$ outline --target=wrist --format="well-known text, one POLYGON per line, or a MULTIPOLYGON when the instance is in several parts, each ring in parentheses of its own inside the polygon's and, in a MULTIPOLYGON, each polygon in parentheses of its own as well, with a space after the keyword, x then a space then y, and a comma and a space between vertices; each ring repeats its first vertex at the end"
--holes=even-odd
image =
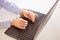
POLYGON ((13 25, 12 20, 11 19, 10 24, 12 27, 13 25))
POLYGON ((13 26, 14 26, 13 20, 17 19, 15 18, 10 20, 10 25, 13 26))

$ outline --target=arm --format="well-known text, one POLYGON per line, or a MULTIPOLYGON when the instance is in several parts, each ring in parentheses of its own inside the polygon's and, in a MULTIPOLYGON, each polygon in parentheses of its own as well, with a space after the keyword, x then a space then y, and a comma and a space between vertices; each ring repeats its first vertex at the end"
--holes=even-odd
MULTIPOLYGON (((16 26, 16 27, 21 29, 25 29, 27 25, 26 21, 27 23, 27 21, 20 19, 11 19, 13 20, 8 20, 4 21, 6 20, 1 20, 0 23, 0 28, 8 28, 12 25, 16 26), (14 20, 15 20, 15 21, 14 22, 14 20), (18 24, 17 25, 17 23, 18 23, 18 24), (3 24, 4 24, 4 25, 3 26, 3 24), (20 28, 20 26, 21 26, 21 27, 20 28)), ((20 14, 20 10, 22 9, 20 9, 13 3, 9 2, 5 0, 0 0, 0 6, 7 10, 16 14, 20 14)))
POLYGON ((5 1, 7 0, 0 0, 0 6, 2 7, 8 11, 9 11, 16 14, 20 14, 20 8, 17 7, 14 2, 9 2, 9 0, 5 1))
POLYGON ((10 26, 10 19, 1 20, 0 18, 0 28, 9 28, 10 26))

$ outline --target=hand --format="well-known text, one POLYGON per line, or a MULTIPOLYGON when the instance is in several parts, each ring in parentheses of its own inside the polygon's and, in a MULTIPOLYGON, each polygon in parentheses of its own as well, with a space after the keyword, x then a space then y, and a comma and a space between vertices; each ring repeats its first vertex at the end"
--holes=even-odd
POLYGON ((11 25, 21 29, 25 29, 28 24, 29 23, 25 20, 21 18, 16 18, 18 19, 13 19, 11 23, 11 25))
POLYGON ((30 11, 27 11, 23 9, 22 8, 20 16, 27 18, 33 22, 35 21, 36 15, 38 18, 38 15, 30 11))

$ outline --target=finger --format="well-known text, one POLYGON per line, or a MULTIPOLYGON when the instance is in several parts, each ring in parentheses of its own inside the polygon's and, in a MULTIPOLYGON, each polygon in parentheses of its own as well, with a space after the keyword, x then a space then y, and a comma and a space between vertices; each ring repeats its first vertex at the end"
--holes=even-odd
POLYGON ((27 24, 23 24, 16 22, 18 23, 14 23, 14 26, 21 29, 24 29, 25 26, 26 28, 27 24))
POLYGON ((20 18, 13 20, 13 24, 17 26, 25 26, 29 23, 27 21, 21 18, 20 18))
POLYGON ((27 24, 29 22, 21 18, 19 18, 15 21, 17 21, 21 24, 27 24))
POLYGON ((19 23, 21 27, 22 26, 27 26, 27 23, 19 23))
POLYGON ((27 18, 31 20, 31 14, 28 10, 27 12, 26 15, 27 13, 27 18))
POLYGON ((19 21, 23 23, 23 22, 25 23, 29 22, 21 18, 17 18, 19 21))
POLYGON ((26 29, 26 27, 17 27, 21 29, 26 29))
POLYGON ((26 17, 27 17, 27 11, 25 10, 23 10, 23 16, 26 17))
POLYGON ((25 10, 26 9, 21 9, 20 16, 23 17, 25 16, 23 15, 25 10))
POLYGON ((27 26, 22 26, 16 25, 14 26, 21 29, 25 29, 26 27, 27 26))
POLYGON ((33 23, 35 20, 35 14, 32 12, 30 12, 30 16, 33 23))
POLYGON ((21 24, 25 26, 28 24, 28 21, 27 21, 23 19, 19 19, 21 20, 20 23, 21 24))

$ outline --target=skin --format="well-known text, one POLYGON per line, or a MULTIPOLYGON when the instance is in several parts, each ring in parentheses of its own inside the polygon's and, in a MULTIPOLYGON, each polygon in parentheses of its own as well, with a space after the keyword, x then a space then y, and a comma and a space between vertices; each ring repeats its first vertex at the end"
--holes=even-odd
MULTIPOLYGON (((26 29, 27 24, 28 26, 28 21, 25 20, 21 18, 15 18, 17 19, 13 19, 11 23, 11 25, 15 26, 16 27, 22 29, 26 29)), ((30 11, 25 11, 27 10, 22 9, 20 15, 21 16, 27 18, 33 22, 35 21, 35 17, 37 16, 38 18, 38 15, 30 11)))
POLYGON ((35 20, 36 15, 38 18, 38 15, 30 11, 29 11, 22 9, 21 12, 20 16, 24 17, 32 21, 33 23, 35 20))
POLYGON ((28 21, 25 20, 21 18, 17 18, 12 20, 11 25, 12 25, 16 27, 21 29, 25 29, 28 24, 28 21))

